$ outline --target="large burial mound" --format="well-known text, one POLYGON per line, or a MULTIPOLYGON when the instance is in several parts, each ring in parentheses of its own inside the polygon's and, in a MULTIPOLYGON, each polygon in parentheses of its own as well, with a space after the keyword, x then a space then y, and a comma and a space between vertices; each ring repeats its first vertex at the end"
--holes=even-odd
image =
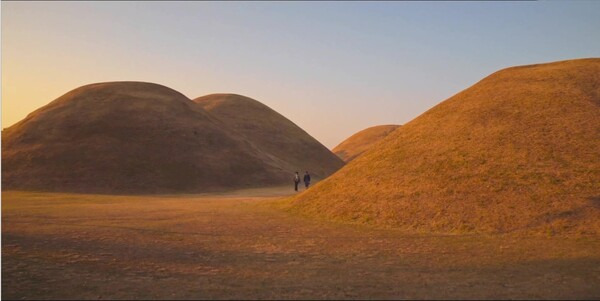
POLYGON ((332 150, 337 155, 346 162, 350 162, 375 144, 384 138, 400 126, 398 125, 380 125, 378 126, 374 126, 360 131, 354 134, 342 142, 332 150))
POLYGON ((497 72, 436 106, 391 134, 380 143, 327 179, 291 201, 291 210, 331 219, 430 232, 536 232, 548 234, 557 233, 600 233, 600 59, 582 59, 509 68, 497 72))
POLYGON ((244 138, 251 144, 266 154, 285 170, 303 172, 308 171, 317 179, 325 178, 342 167, 344 163, 329 150, 299 127, 289 120, 267 106, 253 99, 244 96, 233 94, 212 94, 194 99, 196 103, 200 104, 207 112, 244 138))
POLYGON ((114 193, 197 192, 212 190, 282 184, 290 181, 291 170, 285 170, 280 163, 213 117, 192 101, 178 92, 160 85, 137 82, 115 82, 88 85, 75 89, 34 112, 18 123, 2 132, 2 179, 3 189, 17 189, 55 191, 114 193))

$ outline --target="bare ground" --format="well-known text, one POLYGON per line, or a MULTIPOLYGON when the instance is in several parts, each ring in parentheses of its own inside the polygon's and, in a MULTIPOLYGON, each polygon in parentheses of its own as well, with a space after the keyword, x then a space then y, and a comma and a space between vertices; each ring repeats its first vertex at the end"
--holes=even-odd
POLYGON ((531 299, 600 299, 600 239, 596 237, 539 237, 472 235, 440 235, 412 234, 301 218, 276 209, 271 203, 288 190, 279 188, 251 190, 209 195, 145 196, 116 196, 18 192, 14 191, 2 192, 2 299, 9 299, 338 299, 375 298, 412 299, 431 298, 468 299, 508 298, 531 299))

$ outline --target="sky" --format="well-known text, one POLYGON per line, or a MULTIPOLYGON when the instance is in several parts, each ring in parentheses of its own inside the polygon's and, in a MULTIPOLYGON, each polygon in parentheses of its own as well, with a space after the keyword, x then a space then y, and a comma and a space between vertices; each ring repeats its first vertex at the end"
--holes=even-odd
POLYGON ((277 111, 298 125, 326 146, 332 148, 354 133, 367 127, 384 124, 405 124, 437 104, 500 69, 512 66, 588 57, 600 57, 600 1, 474 2, 162 2, 158 1, 22 2, 1 1, 2 128, 9 127, 35 110, 77 87, 91 83, 113 81, 140 81, 157 83, 172 88, 191 98, 213 93, 237 93, 256 99, 277 111))

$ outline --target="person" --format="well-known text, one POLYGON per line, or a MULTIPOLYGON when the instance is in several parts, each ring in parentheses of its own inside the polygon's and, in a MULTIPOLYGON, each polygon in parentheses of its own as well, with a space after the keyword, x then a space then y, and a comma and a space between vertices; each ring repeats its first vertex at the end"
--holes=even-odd
POLYGON ((308 188, 311 180, 311 178, 307 170, 303 178, 305 185, 306 188, 308 188))
POLYGON ((300 180, 299 175, 297 170, 295 173, 294 179, 295 187, 295 191, 298 191, 298 186, 300 182, 300 180))

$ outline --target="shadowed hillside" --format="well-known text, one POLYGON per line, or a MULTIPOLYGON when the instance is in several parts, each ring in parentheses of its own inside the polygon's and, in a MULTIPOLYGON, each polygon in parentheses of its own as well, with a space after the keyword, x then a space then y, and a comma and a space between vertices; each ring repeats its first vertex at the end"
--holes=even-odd
POLYGON ((398 125, 381 125, 379 126, 374 126, 360 131, 354 134, 342 142, 332 150, 337 155, 346 162, 350 162, 351 161, 363 153, 373 145, 384 138, 400 126, 398 125))
POLYGON ((318 178, 325 178, 342 167, 344 163, 328 149, 295 124, 280 114, 263 104, 253 99, 244 96, 233 94, 212 94, 194 99, 196 103, 200 104, 209 114, 225 124, 229 128, 236 132, 251 144, 266 154, 285 170, 294 171, 308 171, 318 178))
POLYGON ((327 179, 292 200, 290 210, 330 219, 423 231, 444 232, 495 232, 528 231, 547 233, 600 233, 600 59, 581 59, 544 64, 513 67, 496 72, 431 109, 388 136, 380 143, 327 179))
POLYGON ((3 189, 13 189, 113 193, 197 192, 219 189, 279 185, 290 181, 291 171, 277 159, 259 149, 256 145, 208 114, 198 105, 180 93, 160 85, 137 82, 114 82, 88 85, 75 89, 34 112, 18 123, 2 132, 2 179, 3 189))

